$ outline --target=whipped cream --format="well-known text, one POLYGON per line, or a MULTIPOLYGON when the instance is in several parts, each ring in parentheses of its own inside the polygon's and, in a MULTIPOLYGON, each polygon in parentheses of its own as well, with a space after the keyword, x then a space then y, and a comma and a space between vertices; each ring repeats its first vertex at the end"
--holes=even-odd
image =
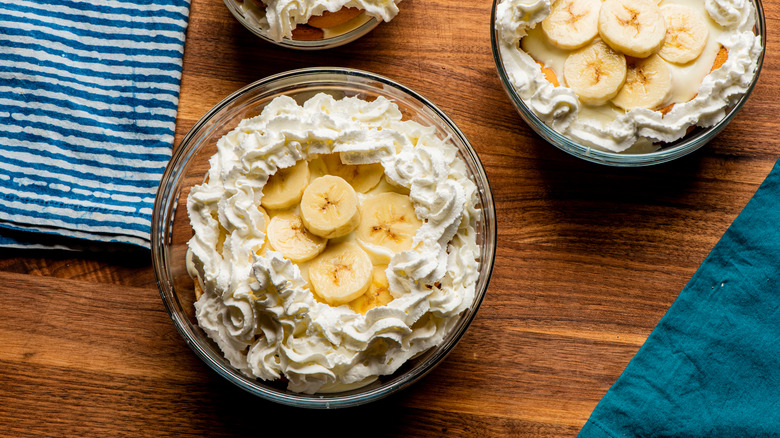
POLYGON ((406 361, 440 343, 474 300, 479 254, 475 230, 479 217, 477 189, 455 147, 436 135, 435 128, 404 120, 398 106, 381 96, 370 102, 351 97, 338 100, 320 93, 299 106, 291 97, 280 96, 267 105, 259 116, 241 121, 236 128, 219 140, 205 182, 192 188, 187 204, 194 235, 189 243, 188 270, 205 292, 195 304, 198 324, 219 346, 229 362, 247 376, 270 380, 286 377, 290 391, 310 393, 340 390, 365 385, 380 376, 393 373, 406 361), (345 164, 382 163, 388 183, 408 189, 417 216, 423 221, 413 240, 412 249, 392 255, 386 273, 393 299, 388 305, 372 308, 362 316, 345 305, 334 307, 318 301, 309 290, 298 266, 271 249, 257 255, 264 242, 265 219, 258 209, 264 184, 278 169, 337 151, 345 164))
POLYGON ((292 39, 292 31, 299 24, 304 24, 313 16, 322 15, 323 11, 336 12, 343 8, 355 8, 363 10, 365 17, 371 17, 388 22, 396 16, 399 10, 397 4, 401 0, 261 0, 265 7, 261 6, 253 0, 243 0, 239 5, 246 18, 264 31, 269 38, 275 41, 282 41, 283 38, 292 39))
POLYGON ((666 115, 647 109, 636 109, 626 112, 610 105, 594 106, 582 105, 573 90, 564 86, 556 87, 545 79, 537 60, 556 71, 560 81, 563 77, 560 70, 567 53, 539 42, 539 38, 522 39, 528 35, 539 34, 539 23, 550 14, 552 0, 501 0, 497 6, 495 23, 498 47, 506 74, 513 89, 540 120, 561 134, 588 147, 615 152, 640 153, 659 149, 658 142, 672 142, 683 137, 691 126, 709 127, 720 121, 725 115, 727 109, 746 93, 755 74, 759 57, 762 51, 761 38, 753 33, 756 12, 750 0, 663 0, 660 5, 676 3, 690 6, 699 10, 709 18, 710 36, 704 52, 694 63, 682 66, 669 64, 675 83, 672 95, 674 106, 666 115), (720 44, 728 50, 728 58, 721 68, 709 73, 720 44))

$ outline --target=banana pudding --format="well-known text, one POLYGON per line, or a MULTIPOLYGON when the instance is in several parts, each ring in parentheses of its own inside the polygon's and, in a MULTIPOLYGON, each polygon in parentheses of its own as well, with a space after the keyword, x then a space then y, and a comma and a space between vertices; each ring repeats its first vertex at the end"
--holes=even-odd
POLYGON ((389 22, 398 13, 397 0, 382 0, 378 1, 354 0, 244 0, 237 3, 244 16, 252 24, 256 26, 271 40, 279 42, 284 38, 296 40, 319 40, 344 34, 365 24, 373 18, 389 22))
POLYGON ((195 281, 197 325, 217 344, 230 364, 251 378, 286 381, 288 390, 305 393, 342 391, 364 386, 381 376, 392 374, 406 362, 442 342, 474 300, 479 261, 476 227, 480 214, 477 189, 455 147, 437 136, 435 128, 404 119, 397 105, 381 96, 369 101, 351 97, 338 99, 320 93, 301 104, 286 96, 274 98, 257 117, 243 120, 219 141, 204 183, 193 187, 186 204, 194 234, 189 243, 187 270, 195 281))
POLYGON ((508 85, 537 118, 558 133, 583 146, 608 152, 629 153, 651 152, 682 138, 694 127, 711 127, 724 118, 728 109, 748 91, 754 78, 763 49, 760 36, 754 33, 756 11, 753 2, 746 0, 500 0, 495 11, 496 44, 508 85))

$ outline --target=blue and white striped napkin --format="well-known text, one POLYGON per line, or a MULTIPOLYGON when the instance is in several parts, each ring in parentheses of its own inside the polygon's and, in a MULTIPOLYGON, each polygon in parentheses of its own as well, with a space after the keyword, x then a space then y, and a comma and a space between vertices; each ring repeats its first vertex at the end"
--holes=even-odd
POLYGON ((151 217, 156 189, 171 154, 178 103, 185 35, 189 12, 189 0, 0 0, 0 246, 29 248, 75 246, 74 242, 116 242, 149 247, 151 217))

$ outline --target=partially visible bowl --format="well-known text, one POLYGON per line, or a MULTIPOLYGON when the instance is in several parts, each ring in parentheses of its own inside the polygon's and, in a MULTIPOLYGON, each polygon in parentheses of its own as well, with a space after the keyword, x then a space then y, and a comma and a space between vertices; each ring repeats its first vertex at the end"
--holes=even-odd
POLYGON ((378 26, 381 20, 363 13, 341 25, 323 30, 323 35, 294 38, 283 38, 279 41, 269 37, 268 33, 260 26, 257 13, 258 7, 254 5, 253 0, 224 0, 225 4, 232 14, 243 26, 254 34, 269 42, 283 47, 302 50, 313 50, 333 48, 352 42, 365 35, 378 26))
POLYGON ((496 231, 494 204, 488 180, 478 156, 463 134, 451 120, 434 105, 413 91, 389 79, 362 71, 337 68, 313 68, 286 72, 260 80, 236 92, 219 103, 194 125, 176 150, 163 176, 155 204, 152 226, 152 247, 153 263, 161 296, 177 329, 198 357, 228 381, 257 396, 286 405, 313 408, 331 408, 358 405, 379 399, 407 387, 425 375, 453 349, 473 319, 484 297, 491 275, 495 253, 496 231), (439 345, 410 360, 396 372, 359 389, 335 393, 303 394, 289 391, 281 381, 272 382, 249 378, 231 365, 217 346, 198 325, 195 315, 195 300, 194 283, 187 270, 187 244, 193 234, 186 207, 187 198, 192 187, 202 183, 209 168, 208 160, 215 153, 217 140, 235 128, 239 121, 259 114, 265 105, 280 95, 289 96, 301 103, 318 93, 326 93, 338 98, 355 96, 369 101, 381 96, 397 104, 404 117, 435 128, 439 137, 457 148, 457 154, 465 163, 469 179, 476 185, 481 216, 475 228, 479 265, 474 297, 468 309, 458 315, 454 327, 439 345))
MULTIPOLYGON (((721 132, 736 115, 748 99, 756 84, 762 67, 766 45, 766 26, 761 0, 748 0, 753 6, 753 32, 761 41, 761 48, 755 60, 755 69, 745 92, 735 98, 722 109, 723 116, 714 125, 704 128, 691 126, 685 136, 674 141, 653 143, 661 147, 646 148, 650 142, 629 149, 623 152, 614 152, 568 137, 543 120, 521 96, 517 85, 513 81, 511 70, 508 63, 516 61, 520 50, 513 50, 514 46, 510 46, 503 37, 511 38, 508 32, 504 35, 497 25, 500 19, 496 14, 501 3, 509 4, 512 0, 494 0, 491 21, 491 39, 493 56, 500 80, 511 102, 523 120, 539 135, 552 145, 570 154, 588 161, 607 165, 628 167, 652 165, 667 162, 687 155, 705 145, 721 132), (652 150, 648 152, 641 149, 652 150)), ((527 20, 541 10, 527 10, 522 18, 527 20)), ((532 6, 527 4, 527 8, 536 8, 542 2, 537 2, 532 6)))

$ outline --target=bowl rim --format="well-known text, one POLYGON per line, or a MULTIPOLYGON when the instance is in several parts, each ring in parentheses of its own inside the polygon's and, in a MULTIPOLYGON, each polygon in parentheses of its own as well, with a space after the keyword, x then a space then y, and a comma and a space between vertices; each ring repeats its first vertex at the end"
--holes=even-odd
POLYGON ((386 77, 362 70, 333 67, 313 67, 282 72, 256 81, 236 91, 218 103, 196 122, 183 138, 174 152, 166 168, 156 195, 152 218, 151 246, 153 266, 160 296, 178 332, 199 358, 218 374, 235 385, 261 398, 290 406, 327 409, 355 406, 381 399, 404 389, 421 379, 449 354, 465 333, 476 315, 486 295, 494 266, 497 240, 497 227, 494 201, 490 184, 483 165, 472 145, 455 123, 434 104, 416 92, 386 77), (471 161, 470 171, 477 172, 470 177, 483 183, 484 187, 477 186, 482 204, 481 210, 486 242, 481 243, 485 253, 480 252, 480 264, 485 264, 484 272, 480 272, 475 285, 474 301, 458 318, 462 319, 451 333, 447 334, 441 344, 421 354, 428 357, 406 373, 393 377, 378 387, 356 394, 314 394, 281 393, 270 389, 259 379, 253 381, 225 363, 224 356, 215 360, 201 344, 206 341, 194 331, 192 322, 182 316, 183 310, 180 302, 174 297, 172 276, 169 269, 170 249, 168 242, 170 231, 168 225, 172 219, 181 193, 182 172, 190 158, 199 151, 201 144, 192 142, 208 122, 237 99, 257 88, 292 78, 318 77, 329 74, 327 79, 320 78, 320 82, 340 77, 343 84, 371 88, 382 93, 383 89, 372 84, 349 82, 349 77, 356 77, 380 83, 402 94, 405 99, 417 100, 422 108, 430 110, 449 128, 463 147, 457 149, 471 161))
POLYGON ((506 0, 493 0, 491 15, 491 47, 495 66, 503 88, 522 119, 540 136, 549 143, 569 154, 587 161, 604 165, 622 167, 648 166, 668 162, 696 151, 707 143, 725 128, 736 115, 751 95, 760 75, 766 51, 766 24, 762 0, 750 0, 755 8, 756 22, 754 26, 762 45, 753 77, 746 91, 726 112, 722 119, 710 128, 697 128, 697 132, 684 137, 680 144, 653 152, 641 154, 629 154, 604 151, 581 145, 560 134, 538 118, 535 114, 515 92, 505 68, 500 51, 498 31, 496 27, 496 11, 498 4, 506 0))
POLYGON ((369 16, 369 20, 357 27, 345 33, 331 37, 318 40, 296 40, 284 37, 281 41, 277 41, 269 37, 260 29, 249 21, 243 14, 237 4, 237 0, 222 0, 233 16, 239 23, 253 34, 270 43, 282 47, 299 50, 318 50, 334 48, 350 43, 366 35, 380 24, 380 20, 373 16, 369 16))

